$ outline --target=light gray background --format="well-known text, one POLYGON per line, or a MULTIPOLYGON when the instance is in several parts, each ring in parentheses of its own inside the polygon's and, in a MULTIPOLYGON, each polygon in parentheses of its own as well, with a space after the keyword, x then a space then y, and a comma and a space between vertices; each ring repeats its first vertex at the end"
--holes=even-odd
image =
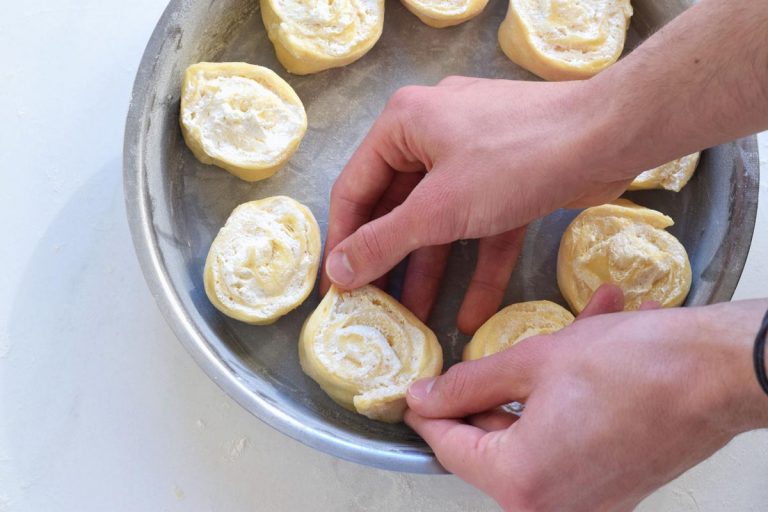
MULTIPOLYGON (((412 476, 379 471, 341 461, 302 446, 266 426, 229 399, 197 368, 167 327, 145 285, 133 253, 123 207, 121 161, 123 125, 132 82, 143 48, 165 4, 162 0, 115 1, 111 0, 31 0, 13 3, 3 0, 0 18, 0 38, 5 58, 0 70, 0 231, 5 235, 0 251, 0 376, 0 511, 263 511, 496 510, 493 502, 452 476, 412 476)), ((764 510, 768 499, 768 432, 743 435, 711 459, 645 500, 642 511, 711 511, 764 510)), ((764 173, 756 236, 736 298, 765 296, 768 273, 763 263, 768 259, 768 176, 764 173)), ((762 171, 768 169, 768 134, 760 135, 762 171)))

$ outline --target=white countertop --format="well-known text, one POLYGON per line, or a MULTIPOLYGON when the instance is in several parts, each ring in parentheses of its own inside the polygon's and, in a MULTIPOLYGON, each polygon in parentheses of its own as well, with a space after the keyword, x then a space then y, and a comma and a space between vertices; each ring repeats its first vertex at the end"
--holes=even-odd
MULTIPOLYGON (((165 323, 147 289, 133 252, 123 204, 121 158, 124 121, 132 83, 144 46, 166 3, 162 0, 115 1, 111 0, 29 0, 5 3, 0 21, 0 40, 6 55, 0 71, 0 173, 0 221, 5 242, 0 253, 0 384, 0 512, 45 511, 380 511, 389 510, 438 511, 496 510, 493 502, 453 476, 416 476, 392 473, 358 466, 309 449, 264 425, 226 396, 192 361, 165 323)), ((640 509, 644 511, 717 511, 764 510, 768 499, 768 431, 741 436, 716 456, 650 497, 640 509)), ((768 250, 768 134, 761 137, 761 206, 752 250, 736 298, 766 294, 768 250)))

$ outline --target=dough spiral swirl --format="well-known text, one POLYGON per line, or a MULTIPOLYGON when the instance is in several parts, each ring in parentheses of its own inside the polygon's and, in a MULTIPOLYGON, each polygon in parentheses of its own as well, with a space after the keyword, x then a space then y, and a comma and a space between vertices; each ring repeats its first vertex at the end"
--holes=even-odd
POLYGON ((307 119, 303 104, 290 85, 268 68, 245 63, 232 62, 228 63, 197 63, 187 69, 182 83, 180 119, 184 140, 197 159, 204 163, 216 165, 247 181, 255 181, 270 177, 285 165, 299 146, 307 127, 307 119))
POLYGON ((683 157, 650 170, 645 171, 636 177, 631 183, 628 188, 629 191, 657 189, 663 189, 678 192, 686 185, 693 175, 698 164, 700 153, 699 152, 683 157))
POLYGON ((463 357, 464 361, 477 359, 491 355, 511 347, 516 343, 529 337, 533 336, 553 333, 571 324, 574 320, 574 316, 568 311, 559 305, 549 301, 541 300, 513 304, 504 308, 495 314, 480 327, 464 350, 463 357))
POLYGON ((214 306, 226 315, 251 324, 262 325, 271 323, 303 302, 313 288, 319 263, 321 243, 319 226, 310 210, 290 197, 277 196, 242 204, 235 209, 212 243, 205 263, 204 280, 206 293, 214 306))
POLYGON ((629 0, 509 0, 508 12, 499 29, 498 38, 503 51, 513 62, 547 80, 567 80, 588 78, 615 62, 620 56, 624 46, 629 21, 633 11, 629 0))
POLYGON ((438 375, 442 367, 442 349, 433 332, 393 298, 377 288, 370 285, 351 291, 341 291, 333 286, 305 323, 300 336, 299 351, 301 366, 305 373, 317 382, 328 395, 341 405, 375 420, 390 422, 401 422, 406 405, 405 396, 408 386, 418 379, 438 375))
POLYGON ((664 229, 674 224, 672 219, 660 212, 639 206, 627 200, 620 199, 612 203, 586 209, 575 218, 567 228, 562 238, 558 254, 557 277, 561 292, 576 314, 582 311, 596 289, 603 283, 612 283, 621 287, 625 297, 625 309, 638 309, 642 302, 652 300, 664 307, 671 307, 681 305, 691 288, 691 268, 685 248, 676 238, 664 229))
POLYGON ((275 48, 277 58, 288 71, 295 74, 308 74, 346 65, 360 58, 375 45, 382 33, 384 16, 384 0, 261 0, 262 17, 269 38, 275 48))
POLYGON ((469 20, 480 14, 488 3, 488 0, 401 0, 404 6, 424 23, 435 28, 442 28, 456 25, 469 20))

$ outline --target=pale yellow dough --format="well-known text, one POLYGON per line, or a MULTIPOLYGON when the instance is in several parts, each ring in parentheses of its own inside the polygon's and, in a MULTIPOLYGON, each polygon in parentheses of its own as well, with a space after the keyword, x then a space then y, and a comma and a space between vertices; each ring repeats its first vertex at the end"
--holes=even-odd
POLYGON ((318 383, 327 394, 341 405, 375 420, 392 423, 401 421, 406 407, 405 395, 409 385, 418 379, 440 375, 442 367, 442 350, 434 333, 408 310, 394 299, 374 286, 369 285, 352 291, 341 291, 332 286, 318 307, 306 321, 300 334, 299 349, 300 363, 304 372, 318 383))
POLYGON ((435 28, 443 28, 456 25, 469 20, 480 14, 488 3, 488 0, 401 0, 404 6, 424 23, 435 28))
POLYGON ((360 58, 372 48, 382 34, 384 15, 384 0, 336 0, 325 2, 314 0, 261 0, 262 17, 269 39, 273 43, 278 60, 289 72, 302 75, 347 65, 360 58))
POLYGON ((197 159, 204 163, 216 165, 247 181, 256 181, 270 177, 285 165, 296 150, 307 128, 307 118, 302 102, 290 86, 274 72, 264 67, 243 63, 198 63, 187 68, 182 82, 180 120, 184 140, 197 159))
POLYGON ((321 247, 319 227, 310 209, 285 195, 243 203, 234 210, 212 243, 205 263, 204 276, 205 291, 212 304, 227 316, 255 325, 268 325, 300 305, 313 289, 319 264, 321 247))
POLYGON ((629 0, 509 0, 508 12, 498 31, 498 37, 501 48, 512 61, 544 79, 556 81, 589 78, 615 62, 622 52, 630 19, 633 11, 629 0))
POLYGON ((561 292, 575 313, 581 313, 595 290, 603 283, 617 284, 624 292, 626 309, 637 309, 644 301, 655 301, 663 307, 673 307, 682 304, 688 293, 691 285, 691 269, 687 254, 681 243, 665 229, 673 225, 672 219, 657 211, 639 206, 627 200, 619 200, 613 203, 586 209, 575 218, 565 231, 561 241, 558 257, 557 278, 561 292))
POLYGON ((686 185, 693 175, 699 160, 700 154, 699 152, 683 157, 653 169, 645 171, 636 177, 629 186, 628 190, 632 191, 654 189, 663 189, 678 192, 686 185))
POLYGON ((558 331, 571 324, 574 320, 574 316, 568 311, 559 305, 549 301, 543 300, 513 304, 502 309, 488 320, 480 327, 464 350, 463 357, 464 361, 479 359, 496 353, 509 348, 518 342, 532 336, 548 334, 558 331))

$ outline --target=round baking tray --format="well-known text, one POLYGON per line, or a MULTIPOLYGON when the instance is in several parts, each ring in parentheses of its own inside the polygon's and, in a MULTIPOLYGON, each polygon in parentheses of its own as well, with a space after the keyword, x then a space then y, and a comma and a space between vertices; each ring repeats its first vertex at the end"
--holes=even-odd
MULTIPOLYGON (((449 74, 516 79, 536 79, 507 59, 498 48, 496 32, 507 8, 506 2, 493 0, 478 18, 454 28, 438 30, 427 27, 395 1, 387 2, 383 37, 364 58, 346 67, 304 77, 289 75, 276 60, 255 0, 220 0, 213 2, 171 0, 149 41, 136 78, 127 121, 124 151, 124 180, 127 211, 136 251, 151 291, 174 332, 204 371, 247 410, 282 432, 310 446, 351 461, 392 470, 428 473, 443 472, 428 446, 406 426, 377 423, 339 407, 300 371, 296 345, 302 322, 318 303, 317 291, 302 306, 270 326, 249 326, 222 316, 207 300, 202 279, 204 260, 211 241, 234 207, 243 202, 279 194, 289 195, 309 206, 326 232, 329 187, 389 97, 399 87, 410 84, 434 84, 449 74), (217 168, 199 163, 184 145, 178 125, 179 89, 184 68, 197 61, 244 61, 272 68, 292 85, 306 106, 310 129, 290 165, 268 180, 249 184, 217 168)), ((758 159, 754 136, 705 151, 693 181, 679 194, 657 191, 628 194, 638 203, 663 211, 677 222, 671 230, 688 249, 693 271, 693 284, 687 305, 726 301, 732 296, 747 256, 755 221, 758 186, 758 159)), ((577 212, 561 210, 530 226, 524 250, 505 297, 505 304, 521 300, 548 299, 563 303, 555 282, 556 254, 561 232, 577 212)), ((442 293, 429 323, 443 344, 447 367, 458 360, 467 338, 456 331, 455 316, 474 264, 476 248, 473 242, 460 242, 453 251, 442 293)), ((689 1, 633 1, 635 11, 626 48, 631 48, 684 9, 689 1)))

